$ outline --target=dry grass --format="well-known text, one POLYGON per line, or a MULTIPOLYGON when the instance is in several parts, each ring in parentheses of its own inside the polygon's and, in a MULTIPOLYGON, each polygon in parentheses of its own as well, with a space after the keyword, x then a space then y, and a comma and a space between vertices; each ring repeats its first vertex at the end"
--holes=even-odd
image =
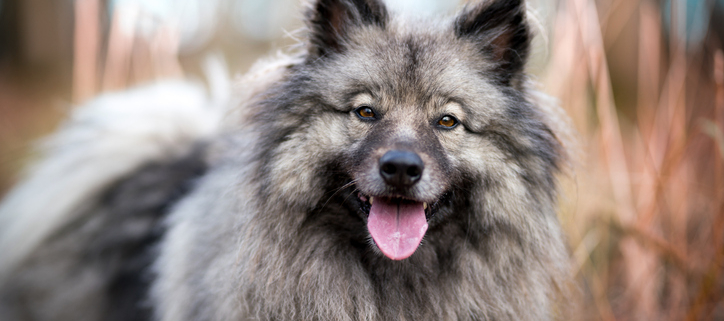
POLYGON ((552 46, 552 57, 546 82, 551 92, 558 96, 577 128, 584 153, 568 186, 569 191, 561 217, 572 247, 574 271, 581 282, 583 306, 582 319, 619 320, 708 320, 724 318, 721 275, 724 252, 724 168, 721 163, 724 153, 724 57, 721 50, 712 50, 713 40, 704 47, 686 50, 672 30, 667 46, 663 34, 660 9, 652 0, 614 1, 606 9, 592 0, 562 0, 556 17, 552 46), (636 99, 615 99, 609 60, 611 44, 634 31, 638 56, 629 56, 637 68, 622 73, 631 78, 636 99))

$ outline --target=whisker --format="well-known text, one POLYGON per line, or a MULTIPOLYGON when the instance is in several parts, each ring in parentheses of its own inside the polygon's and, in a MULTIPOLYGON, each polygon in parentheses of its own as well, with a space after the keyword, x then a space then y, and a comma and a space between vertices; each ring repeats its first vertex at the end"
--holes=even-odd
POLYGON ((342 202, 343 205, 347 200, 347 198, 348 200, 350 196, 354 195, 355 191, 356 192, 360 190, 357 188, 355 188, 350 195, 347 196, 342 202))
MULTIPOLYGON (((340 192, 349 187, 354 185, 355 184, 357 180, 353 178, 353 180, 346 184, 336 189, 335 190, 333 194, 327 199, 321 208, 322 209, 324 209, 334 196, 335 196, 340 192)), ((353 194, 359 190, 356 187, 352 192, 351 194, 353 194)))

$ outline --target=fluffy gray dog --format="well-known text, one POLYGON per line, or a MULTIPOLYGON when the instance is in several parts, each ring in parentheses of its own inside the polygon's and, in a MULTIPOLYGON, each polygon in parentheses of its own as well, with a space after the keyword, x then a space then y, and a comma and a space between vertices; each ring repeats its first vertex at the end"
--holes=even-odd
POLYGON ((556 215, 556 177, 568 158, 562 139, 565 127, 557 108, 533 89, 524 71, 531 38, 523 0, 491 0, 467 6, 451 20, 413 21, 390 14, 381 0, 314 0, 305 12, 308 36, 301 53, 262 61, 243 79, 231 99, 207 99, 198 87, 185 83, 165 83, 100 98, 77 110, 71 119, 48 143, 46 156, 6 198, 0 208, 0 320, 550 320, 560 318, 567 277, 567 254, 556 215))

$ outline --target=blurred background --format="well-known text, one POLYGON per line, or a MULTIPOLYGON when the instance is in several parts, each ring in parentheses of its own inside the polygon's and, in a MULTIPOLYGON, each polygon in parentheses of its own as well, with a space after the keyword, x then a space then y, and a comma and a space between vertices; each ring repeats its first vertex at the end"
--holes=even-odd
MULTIPOLYGON (((560 217, 570 245, 572 271, 577 281, 575 299, 581 299, 580 320, 724 320, 724 67, 724 0, 530 0, 538 35, 530 68, 543 90, 558 98, 574 124, 577 152, 570 174, 565 178, 560 217)), ((298 41, 301 13, 299 0, 0 0, 0 196, 19 178, 23 166, 35 156, 32 142, 52 131, 73 107, 102 92, 115 91, 161 79, 182 78, 203 80, 201 61, 210 54, 223 57, 233 74, 244 73, 257 58, 279 50, 288 50, 298 41)), ((419 15, 450 14, 462 4, 456 0, 387 0, 393 9, 419 15)))

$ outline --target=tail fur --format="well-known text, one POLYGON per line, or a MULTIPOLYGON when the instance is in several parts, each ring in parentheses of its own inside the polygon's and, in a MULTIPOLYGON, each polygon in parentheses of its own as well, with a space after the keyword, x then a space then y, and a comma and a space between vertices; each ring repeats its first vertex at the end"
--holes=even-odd
POLYGON ((25 179, 8 194, 0 205, 0 282, 52 234, 78 218, 84 206, 100 196, 111 184, 131 174, 149 162, 169 160, 189 152, 196 142, 216 133, 229 93, 229 80, 219 63, 207 62, 213 96, 209 98, 202 84, 185 81, 167 81, 123 92, 103 95, 73 111, 69 120, 58 132, 41 143, 43 158, 30 169, 25 179))

